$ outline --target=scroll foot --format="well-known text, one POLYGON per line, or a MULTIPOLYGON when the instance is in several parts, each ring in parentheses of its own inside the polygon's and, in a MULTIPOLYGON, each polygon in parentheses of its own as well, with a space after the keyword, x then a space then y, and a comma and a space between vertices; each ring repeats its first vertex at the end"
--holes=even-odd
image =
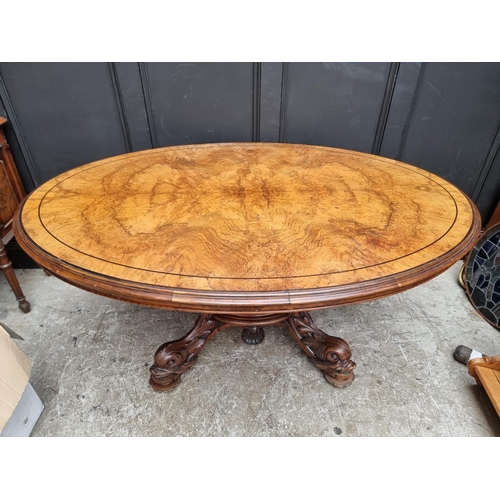
POLYGON ((352 384, 354 377, 353 371, 357 365, 351 360, 351 351, 346 341, 340 338, 327 335, 316 326, 307 312, 293 313, 287 320, 282 323, 294 339, 308 356, 318 369, 323 371, 325 378, 329 383, 337 387, 346 387, 352 384))
POLYGON ((194 327, 189 333, 179 340, 165 343, 155 352, 154 363, 150 369, 151 374, 150 383, 155 391, 169 391, 175 388, 180 382, 180 377, 194 365, 198 358, 199 354, 211 337, 215 335, 222 325, 222 323, 214 319, 211 315, 201 314, 198 318, 194 327))

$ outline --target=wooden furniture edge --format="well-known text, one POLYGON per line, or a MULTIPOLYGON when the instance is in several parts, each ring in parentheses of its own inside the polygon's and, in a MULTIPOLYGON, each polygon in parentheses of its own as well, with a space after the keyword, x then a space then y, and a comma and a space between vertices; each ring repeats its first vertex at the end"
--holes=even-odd
POLYGON ((4 156, 5 161, 4 163, 9 175, 10 182, 13 190, 19 202, 20 202, 26 197, 26 193, 17 169, 10 152, 10 147, 5 136, 5 133, 3 129, 3 125, 8 121, 4 118, 0 116, 0 147, 5 148, 6 153, 4 156))
POLYGON ((500 356, 490 357, 486 356, 482 358, 473 358, 468 363, 468 370, 470 375, 473 376, 478 386, 483 387, 487 393, 497 413, 500 418, 500 356))
MULTIPOLYGON (((9 258, 5 247, 14 236, 13 227, 13 217, 16 215, 11 213, 13 208, 12 204, 9 211, 4 212, 2 219, 5 217, 10 218, 4 224, 0 224, 0 269, 4 275, 15 296, 20 308, 24 313, 28 313, 31 307, 22 290, 9 258)), ((8 185, 10 189, 8 193, 3 192, 0 196, 5 197, 13 202, 19 209, 19 205, 26 197, 26 193, 10 151, 10 147, 7 141, 3 126, 9 121, 4 117, 0 116, 0 163, 6 175, 4 187, 8 185)))
POLYGON ((252 292, 207 291, 172 288, 128 281, 98 274, 67 263, 45 252, 28 237, 22 228, 21 215, 25 200, 19 207, 14 217, 14 231, 17 242, 30 257, 42 267, 62 280, 88 291, 111 298, 151 307, 199 313, 205 312, 255 314, 262 312, 276 313, 285 311, 294 312, 319 309, 369 301, 398 293, 419 285, 439 275, 470 252, 476 241, 481 225, 480 215, 476 206, 468 198, 473 214, 473 223, 461 243, 439 258, 418 267, 399 273, 364 282, 315 289, 274 291, 270 292, 252 292))

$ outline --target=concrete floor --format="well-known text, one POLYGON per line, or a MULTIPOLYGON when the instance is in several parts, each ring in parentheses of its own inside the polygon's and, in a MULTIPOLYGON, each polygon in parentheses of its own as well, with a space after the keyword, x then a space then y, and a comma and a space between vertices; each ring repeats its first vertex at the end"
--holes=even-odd
POLYGON ((365 304, 313 312, 312 316, 319 328, 348 340, 357 366, 355 383, 348 388, 338 389, 328 384, 287 333, 279 328, 267 328, 265 341, 256 347, 242 343, 238 328, 221 332, 208 343, 194 367, 184 375, 181 384, 171 393, 154 393, 148 384, 149 370, 155 350, 163 342, 179 338, 192 327, 196 315, 140 307, 100 297, 73 287, 39 270, 15 270, 33 311, 25 315, 19 309, 4 278, 0 276, 0 320, 25 339, 17 343, 34 363, 30 381, 46 406, 33 432, 32 436, 500 436, 500 421, 487 395, 468 374, 466 366, 455 361, 452 355, 456 346, 462 344, 491 355, 500 354, 500 332, 477 315, 457 280, 461 262, 431 282, 401 294, 365 304))

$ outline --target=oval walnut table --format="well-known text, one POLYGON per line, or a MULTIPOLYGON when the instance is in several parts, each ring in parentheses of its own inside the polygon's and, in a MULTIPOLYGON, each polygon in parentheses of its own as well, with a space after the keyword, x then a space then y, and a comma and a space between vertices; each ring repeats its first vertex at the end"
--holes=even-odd
POLYGON ((324 147, 289 144, 249 143, 227 143, 170 147, 127 154, 91 163, 57 176, 32 192, 17 212, 14 227, 17 242, 41 266, 60 279, 94 293, 146 306, 199 313, 193 329, 179 340, 162 344, 155 354, 150 382, 155 390, 169 391, 179 383, 181 375, 191 368, 204 346, 219 331, 234 326, 243 328, 243 340, 255 345, 264 339, 264 327, 277 324, 285 328, 331 384, 340 387, 352 384, 355 367, 347 341, 322 332, 312 321, 309 311, 372 300, 406 290, 439 275, 472 249, 480 231, 480 217, 474 204, 457 188, 434 174, 400 162, 363 153, 324 147))

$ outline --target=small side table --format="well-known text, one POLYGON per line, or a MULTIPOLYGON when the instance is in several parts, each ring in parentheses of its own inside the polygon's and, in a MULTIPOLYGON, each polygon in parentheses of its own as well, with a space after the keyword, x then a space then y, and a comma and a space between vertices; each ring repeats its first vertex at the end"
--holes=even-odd
POLYGON ((4 274, 19 303, 19 308, 25 313, 30 312, 30 303, 26 300, 13 269, 12 264, 7 255, 5 246, 13 238, 12 221, 15 212, 17 208, 26 195, 10 151, 9 146, 6 140, 3 127, 8 120, 0 115, 0 268, 4 274))

